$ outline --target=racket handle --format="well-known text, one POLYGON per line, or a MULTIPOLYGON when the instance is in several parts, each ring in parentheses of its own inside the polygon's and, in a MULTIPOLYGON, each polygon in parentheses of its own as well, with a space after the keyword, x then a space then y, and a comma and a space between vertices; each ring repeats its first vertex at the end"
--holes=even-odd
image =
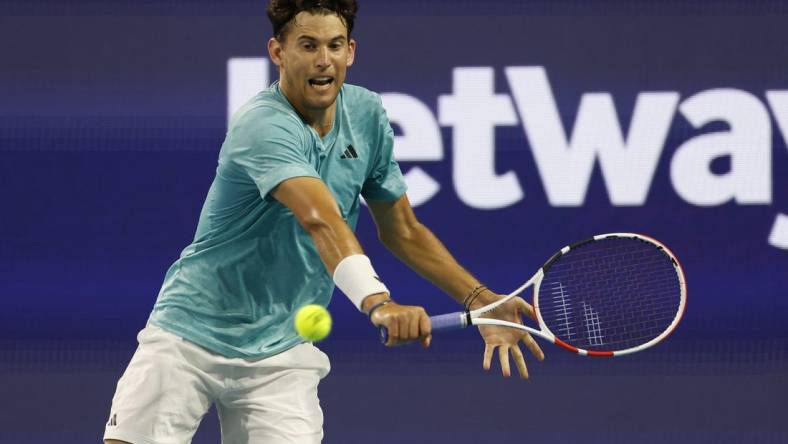
POLYGON ((430 317, 431 325, 433 333, 442 331, 455 330, 465 328, 467 325, 465 312, 454 312, 430 317))
MULTIPOLYGON (((433 333, 442 331, 455 330, 465 328, 467 325, 465 312, 454 312, 456 313, 451 313, 440 315, 430 317, 431 327, 433 333)), ((388 339, 388 332, 386 327, 380 326, 380 338, 382 343, 385 344, 388 339)))

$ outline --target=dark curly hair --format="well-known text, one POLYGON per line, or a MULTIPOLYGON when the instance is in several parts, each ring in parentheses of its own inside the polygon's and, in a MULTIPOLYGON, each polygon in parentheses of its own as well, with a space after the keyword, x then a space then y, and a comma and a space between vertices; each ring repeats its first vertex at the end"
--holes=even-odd
POLYGON ((298 13, 305 11, 316 14, 337 14, 347 27, 348 36, 352 33, 355 18, 358 8, 357 4, 355 0, 271 0, 267 8, 267 14, 272 25, 274 37, 278 40, 282 41, 290 24, 298 13))

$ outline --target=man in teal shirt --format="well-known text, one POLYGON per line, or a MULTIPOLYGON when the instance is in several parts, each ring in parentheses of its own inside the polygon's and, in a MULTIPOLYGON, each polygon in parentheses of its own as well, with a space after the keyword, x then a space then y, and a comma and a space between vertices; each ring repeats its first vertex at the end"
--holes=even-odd
MULTIPOLYGON (((419 340, 426 348, 431 340, 429 318, 421 307, 396 304, 353 235, 363 195, 375 220, 380 240, 402 261, 461 303, 474 293, 472 309, 499 299, 462 268, 434 235, 416 219, 408 201, 404 181, 393 155, 393 133, 378 95, 363 88, 344 84, 346 71, 354 59, 355 41, 350 38, 356 9, 355 0, 297 2, 273 0, 267 9, 275 32, 268 46, 270 58, 279 68, 280 80, 251 100, 234 117, 220 153, 218 167, 201 214, 195 238, 168 271, 147 327, 139 335, 140 346, 118 385, 105 435, 105 443, 188 442, 209 406, 216 403, 222 423, 223 443, 269 442, 317 443, 322 439, 322 416, 316 394, 317 382, 330 370, 326 356, 310 344, 305 344, 292 328, 296 309, 307 304, 328 305, 335 283, 359 310, 369 315, 374 325, 389 329, 388 346, 419 340)), ((496 348, 504 376, 510 376, 510 353, 522 378, 528 374, 518 342, 522 341, 539 360, 544 356, 530 335, 513 329, 486 327, 480 330, 485 342, 484 367, 488 370, 496 348)), ((493 316, 520 323, 522 313, 534 317, 531 307, 518 297, 499 307, 493 316)))
POLYGON ((344 85, 337 96, 334 126, 323 136, 304 122, 282 92, 281 84, 277 82, 245 105, 236 115, 221 151, 216 175, 203 208, 194 241, 170 269, 149 322, 225 356, 259 359, 279 353, 302 341, 292 328, 294 311, 307 304, 328 305, 334 285, 308 232, 303 229, 290 209, 271 196, 271 191, 292 177, 323 183, 336 203, 339 214, 351 228, 355 227, 360 207, 360 195, 368 200, 394 201, 404 195, 406 187, 397 164, 391 160, 393 135, 378 96, 358 86, 344 85))

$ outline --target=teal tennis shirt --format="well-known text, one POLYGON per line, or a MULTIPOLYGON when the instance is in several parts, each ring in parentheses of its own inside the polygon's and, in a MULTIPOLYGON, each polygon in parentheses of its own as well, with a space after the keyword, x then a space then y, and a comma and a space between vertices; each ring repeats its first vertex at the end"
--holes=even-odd
POLYGON ((372 200, 395 200, 405 193, 406 188, 400 169, 392 157, 393 132, 378 95, 363 88, 345 84, 338 95, 334 126, 323 139, 302 120, 281 92, 277 82, 259 94, 235 113, 220 152, 216 174, 203 206, 194 239, 167 272, 149 322, 223 356, 256 359, 277 354, 303 341, 293 329, 294 311, 306 304, 328 305, 334 285, 310 237, 302 228, 290 210, 271 197, 270 192, 282 181, 295 177, 314 177, 323 180, 333 195, 345 220, 353 230, 359 214, 360 196, 372 200))

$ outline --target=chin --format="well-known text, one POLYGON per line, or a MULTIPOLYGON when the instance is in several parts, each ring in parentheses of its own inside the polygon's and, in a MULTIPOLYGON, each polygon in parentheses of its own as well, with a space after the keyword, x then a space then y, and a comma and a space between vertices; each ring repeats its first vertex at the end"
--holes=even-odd
POLYGON ((326 95, 318 97, 313 98, 309 100, 307 104, 310 108, 323 110, 329 107, 334 104, 338 95, 338 91, 326 95))

